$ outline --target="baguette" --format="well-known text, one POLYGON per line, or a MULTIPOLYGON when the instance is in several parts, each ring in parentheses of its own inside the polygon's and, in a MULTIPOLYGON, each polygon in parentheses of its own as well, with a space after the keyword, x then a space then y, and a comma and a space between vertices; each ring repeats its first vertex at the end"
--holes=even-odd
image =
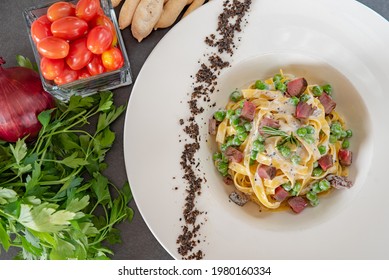
POLYGON ((151 32, 161 16, 163 9, 164 0, 141 0, 136 9, 133 18, 131 25, 131 30, 134 37, 140 42, 151 33, 151 32))

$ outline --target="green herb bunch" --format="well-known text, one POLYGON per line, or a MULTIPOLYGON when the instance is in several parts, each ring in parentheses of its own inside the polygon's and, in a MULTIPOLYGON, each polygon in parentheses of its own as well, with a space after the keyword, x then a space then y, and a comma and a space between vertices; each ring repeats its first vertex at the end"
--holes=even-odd
POLYGON ((102 172, 107 166, 104 160, 115 139, 115 134, 109 127, 125 110, 125 106, 117 107, 113 105, 113 92, 105 91, 90 97, 72 96, 68 104, 60 104, 55 108, 41 113, 38 118, 43 126, 35 142, 29 143, 22 139, 15 143, 0 142, 0 245, 6 250, 13 246, 21 249, 16 258, 21 259, 108 259, 113 253, 107 246, 106 241, 113 243, 120 242, 119 230, 113 227, 120 222, 133 217, 133 210, 127 206, 132 197, 129 185, 126 183, 121 189, 114 186, 102 172), (92 130, 91 118, 98 122, 92 130))
POLYGON ((282 141, 278 146, 284 145, 285 143, 289 143, 293 145, 297 145, 298 143, 298 139, 292 134, 294 133, 289 134, 279 129, 267 126, 263 126, 261 129, 262 131, 270 137, 278 136, 282 138, 282 141))

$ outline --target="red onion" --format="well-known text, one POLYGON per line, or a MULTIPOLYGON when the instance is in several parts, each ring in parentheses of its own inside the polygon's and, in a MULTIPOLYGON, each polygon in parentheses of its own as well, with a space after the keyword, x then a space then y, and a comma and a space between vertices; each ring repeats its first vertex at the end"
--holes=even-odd
POLYGON ((38 134, 42 126, 36 117, 43 111, 54 107, 55 103, 51 95, 45 91, 43 89, 39 75, 31 69, 20 67, 13 67, 4 69, 1 65, 6 62, 0 56, 0 139, 9 142, 15 142, 19 139, 28 135, 27 140, 33 140, 38 134))

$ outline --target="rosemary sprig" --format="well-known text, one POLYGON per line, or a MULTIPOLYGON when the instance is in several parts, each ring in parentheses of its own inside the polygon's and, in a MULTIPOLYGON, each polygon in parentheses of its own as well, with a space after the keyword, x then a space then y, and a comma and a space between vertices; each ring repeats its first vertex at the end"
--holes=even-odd
POLYGON ((280 129, 267 126, 263 126, 261 129, 262 131, 270 137, 278 136, 282 138, 282 142, 278 145, 280 146, 288 142, 293 145, 297 145, 298 144, 298 140, 297 139, 293 134, 293 131, 290 135, 284 131, 280 130, 280 129))

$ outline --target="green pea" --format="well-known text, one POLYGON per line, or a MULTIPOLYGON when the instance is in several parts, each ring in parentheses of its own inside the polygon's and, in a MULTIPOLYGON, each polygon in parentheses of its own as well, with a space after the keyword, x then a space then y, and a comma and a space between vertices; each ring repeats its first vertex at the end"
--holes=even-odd
POLYGON ((226 145, 228 144, 227 143, 221 144, 220 148, 222 150, 220 151, 225 151, 228 147, 230 145, 226 145))
POLYGON ((257 139, 258 141, 263 142, 265 141, 265 138, 263 136, 259 135, 257 139))
POLYGON ((240 101, 243 97, 243 96, 241 92, 236 90, 237 91, 233 91, 230 95, 230 99, 231 101, 236 102, 240 101))
POLYGON ((225 144, 227 145, 227 147, 231 146, 233 143, 233 137, 229 137, 228 139, 227 137, 227 140, 225 144))
POLYGON ((265 146, 264 143, 258 140, 255 140, 252 145, 252 149, 258 152, 262 152, 265 150, 265 146))
POLYGON ((331 95, 332 91, 332 86, 329 84, 327 84, 322 87, 324 92, 325 92, 330 95, 331 95))
POLYGON ((319 166, 319 163, 317 161, 313 163, 313 168, 315 168, 319 166))
POLYGON ((282 91, 280 92, 285 92, 287 87, 284 83, 279 82, 275 84, 277 90, 282 91))
POLYGON ((333 144, 337 142, 337 137, 334 135, 330 135, 329 140, 329 142, 333 144))
POLYGON ((353 133, 351 129, 347 129, 349 130, 346 130, 347 135, 346 138, 351 138, 353 135, 353 133))
POLYGON ((319 186, 321 190, 322 191, 326 191, 330 188, 330 184, 328 180, 324 179, 320 181, 319 186))
POLYGON ((341 139, 343 139, 347 137, 347 132, 343 130, 342 131, 339 137, 341 139))
POLYGON ((305 127, 302 127, 298 128, 296 132, 298 136, 303 137, 307 134, 307 129, 305 127))
POLYGON ((321 87, 317 85, 312 88, 312 92, 315 97, 318 97, 322 95, 323 91, 322 87, 321 87))
POLYGON ((312 176, 317 177, 321 176, 324 172, 322 168, 321 167, 317 167, 315 168, 314 168, 312 172, 312 176))
POLYGON ((275 74, 273 77, 273 82, 278 82, 282 80, 282 75, 280 74, 275 74))
POLYGON ((292 163, 296 165, 300 164, 301 160, 300 156, 299 156, 295 154, 295 156, 294 154, 291 158, 292 163))
POLYGON ((342 144, 342 148, 344 149, 348 149, 350 147, 350 143, 349 140, 345 139, 342 144))
POLYGON ((291 152, 290 148, 286 146, 283 145, 278 148, 282 156, 288 158, 290 156, 291 152))
POLYGON ((307 127, 306 125, 307 134, 314 134, 315 132, 315 130, 313 126, 309 125, 307 127))
POLYGON ((224 111, 216 111, 214 114, 214 118, 218 121, 220 122, 223 121, 226 116, 226 112, 224 111))
POLYGON ((318 199, 318 197, 316 193, 311 191, 306 194, 306 198, 310 201, 314 201, 318 199))
POLYGON ((314 182, 316 183, 313 183, 311 190, 312 192, 316 193, 320 193, 321 191, 320 187, 319 182, 314 182))
POLYGON ((237 108, 235 111, 235 115, 238 116, 240 116, 242 111, 242 108, 237 108))
POLYGON ((266 90, 268 88, 266 84, 262 81, 261 80, 257 80, 255 83, 255 88, 261 90, 266 90))
POLYGON ((326 146, 322 145, 318 147, 318 149, 321 155, 322 155, 326 154, 327 150, 326 146))
POLYGON ((282 184, 282 186, 285 190, 289 192, 290 191, 292 190, 292 186, 291 182, 287 182, 287 183, 282 184))
POLYGON ((248 136, 247 132, 243 132, 243 133, 237 135, 238 139, 243 142, 247 139, 248 136))
POLYGON ((219 162, 217 166, 218 171, 224 176, 226 176, 228 173, 228 163, 223 162, 219 162))
POLYGON ((313 144, 315 142, 315 138, 311 135, 309 135, 309 134, 304 137, 305 142, 307 142, 309 144, 313 144))
POLYGON ((317 199, 318 200, 314 200, 310 201, 311 206, 315 207, 316 206, 319 204, 319 200, 317 199))
POLYGON ((222 154, 217 152, 213 154, 213 159, 214 161, 222 159, 222 154))
POLYGON ((292 105, 297 106, 299 102, 300 101, 298 97, 294 96, 289 99, 289 100, 292 105))
POLYGON ((239 125, 240 123, 240 118, 238 116, 234 115, 235 116, 231 117, 230 121, 231 123, 234 127, 239 125))
POLYGON ((341 134, 342 132, 342 127, 340 123, 336 122, 332 124, 331 123, 330 130, 333 134, 337 136, 341 134))
POLYGON ((237 136, 233 138, 231 145, 234 146, 239 146, 243 143, 242 142, 237 136))
POLYGON ((250 166, 255 164, 256 160, 255 160, 251 158, 250 159, 249 164, 250 166))
POLYGON ((301 186, 301 183, 300 182, 296 182, 290 193, 291 193, 292 196, 296 196, 300 190, 301 186))
POLYGON ((300 97, 300 101, 303 102, 305 102, 309 100, 310 99, 310 95, 306 94, 302 94, 300 97))
POLYGON ((245 124, 244 122, 244 127, 247 132, 251 131, 252 127, 252 124, 250 122, 246 122, 245 124))
POLYGON ((240 125, 235 128, 237 134, 241 134, 247 131, 245 130, 247 129, 243 128, 245 127, 240 125))
POLYGON ((231 118, 235 113, 235 111, 231 109, 229 109, 228 111, 227 109, 226 117, 227 119, 231 119, 231 118))

